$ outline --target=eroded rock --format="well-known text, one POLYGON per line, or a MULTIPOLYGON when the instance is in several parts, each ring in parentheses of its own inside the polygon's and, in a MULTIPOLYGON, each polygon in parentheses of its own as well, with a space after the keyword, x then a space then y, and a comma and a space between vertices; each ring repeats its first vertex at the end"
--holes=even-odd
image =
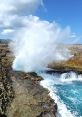
POLYGON ((19 72, 13 71, 11 67, 13 58, 10 52, 9 50, 8 52, 8 45, 2 44, 2 47, 0 42, 0 117, 54 117, 56 116, 57 106, 54 102, 50 97, 49 95, 49 91, 48 90, 43 88, 43 87, 39 85, 39 83, 42 79, 43 78, 39 76, 38 77, 36 73, 32 72, 33 73, 29 73, 19 72))

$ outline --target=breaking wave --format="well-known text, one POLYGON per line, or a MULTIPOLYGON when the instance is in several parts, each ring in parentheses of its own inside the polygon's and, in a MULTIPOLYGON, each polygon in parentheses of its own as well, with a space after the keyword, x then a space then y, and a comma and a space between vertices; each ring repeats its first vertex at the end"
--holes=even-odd
POLYGON ((82 111, 81 113, 82 105, 82 99, 81 101, 82 94, 80 93, 82 90, 82 75, 77 75, 77 74, 73 72, 65 73, 58 75, 60 74, 49 74, 42 72, 44 73, 39 73, 39 75, 40 75, 45 79, 39 83, 43 86, 43 87, 48 89, 50 91, 50 95, 55 101, 58 105, 58 110, 57 117, 82 117, 82 111))

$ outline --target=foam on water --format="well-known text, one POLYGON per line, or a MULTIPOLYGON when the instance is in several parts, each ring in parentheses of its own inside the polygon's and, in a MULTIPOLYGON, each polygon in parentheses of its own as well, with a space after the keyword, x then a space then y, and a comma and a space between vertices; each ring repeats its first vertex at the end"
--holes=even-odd
POLYGON ((65 73, 61 74, 60 81, 64 83, 65 81, 65 83, 68 82, 66 83, 77 81, 82 81, 82 75, 77 75, 76 73, 72 72, 68 73, 65 73))
MULTIPOLYGON (((65 73, 60 75, 56 74, 52 74, 40 73, 38 74, 40 75, 45 79, 39 83, 41 84, 41 85, 46 88, 50 91, 50 96, 54 99, 58 106, 58 110, 57 117, 77 117, 76 114, 77 116, 77 112, 74 112, 73 110, 73 112, 69 109, 68 108, 66 104, 65 104, 63 100, 61 100, 60 95, 57 93, 59 93, 57 88, 56 85, 60 87, 61 89, 60 84, 62 86, 70 83, 71 84, 73 82, 78 81, 82 81, 82 76, 80 75, 77 76, 76 73, 72 72, 68 73, 65 73)), ((75 102, 78 101, 74 99, 74 96, 73 98, 68 96, 68 99, 69 97, 71 101, 75 102)), ((77 92, 73 90, 73 93, 77 92)), ((81 117, 80 115, 79 117, 81 117)))

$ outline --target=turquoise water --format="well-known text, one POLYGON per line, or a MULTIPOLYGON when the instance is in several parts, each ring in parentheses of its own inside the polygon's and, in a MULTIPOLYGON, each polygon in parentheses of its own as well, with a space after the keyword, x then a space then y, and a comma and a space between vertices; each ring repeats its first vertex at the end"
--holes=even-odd
POLYGON ((49 89, 50 91, 50 95, 55 101, 56 103, 57 101, 58 107, 58 112, 57 116, 60 117, 82 117, 82 75, 78 75, 75 73, 71 72, 69 73, 65 73, 60 75, 56 74, 49 74, 43 73, 39 74, 45 79, 42 81, 41 80, 41 85, 44 87, 49 89))
POLYGON ((75 81, 77 82, 73 82, 68 84, 54 85, 55 88, 56 86, 57 91, 57 95, 59 95, 59 96, 66 106, 67 106, 68 110, 69 110, 73 113, 74 113, 75 116, 78 117, 82 116, 82 82, 75 81))

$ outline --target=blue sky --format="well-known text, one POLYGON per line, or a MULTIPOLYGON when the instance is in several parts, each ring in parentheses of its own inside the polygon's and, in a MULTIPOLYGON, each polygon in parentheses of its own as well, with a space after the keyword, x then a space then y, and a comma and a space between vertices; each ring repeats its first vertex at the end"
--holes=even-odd
POLYGON ((69 25, 71 27, 72 31, 76 33, 78 35, 82 35, 82 29, 81 31, 82 27, 82 0, 44 0, 44 5, 46 10, 44 10, 41 8, 40 7, 37 13, 37 15, 41 17, 43 19, 50 20, 48 21, 53 21, 53 20, 57 22, 62 26, 66 26, 69 25))

